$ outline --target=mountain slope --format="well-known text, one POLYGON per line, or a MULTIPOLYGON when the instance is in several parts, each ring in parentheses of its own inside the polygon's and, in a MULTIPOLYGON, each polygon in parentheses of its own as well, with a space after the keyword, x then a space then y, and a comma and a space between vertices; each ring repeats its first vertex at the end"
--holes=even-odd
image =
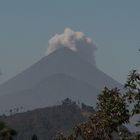
POLYGON ((93 66, 84 60, 74 52, 70 50, 67 48, 62 48, 58 50, 57 50, 51 54, 43 58, 38 62, 23 72, 5 83, 0 86, 0 93, 3 94, 13 93, 16 91, 20 91, 26 89, 28 89, 37 84, 45 77, 58 73, 63 73, 70 76, 74 77, 78 79, 86 82, 92 85, 93 85, 100 90, 102 88, 106 85, 107 86, 112 86, 110 87, 119 86, 121 85, 116 81, 111 78, 97 68, 93 66))
POLYGON ((89 63, 84 59, 83 59, 75 52, 67 48, 62 48, 57 50, 49 55, 44 57, 40 61, 33 65, 29 68, 10 80, 0 86, 0 94, 4 96, 0 96, 0 110, 8 110, 11 108, 22 106, 29 108, 29 109, 56 104, 56 102, 61 100, 67 97, 71 98, 75 100, 80 100, 86 103, 91 104, 95 104, 96 98, 97 95, 104 86, 113 87, 121 87, 121 84, 120 84, 94 66, 89 63))
POLYGON ((48 77, 44 79, 39 83, 35 86, 29 89, 18 92, 18 91, 13 94, 5 95, 1 96, 0 101, 0 109, 4 111, 5 109, 9 110, 9 109, 23 106, 26 109, 32 109, 40 107, 50 106, 51 105, 58 104, 58 101, 60 101, 68 97, 76 101, 80 101, 84 102, 88 104, 94 104, 95 106, 96 98, 95 98, 99 93, 100 91, 93 86, 90 85, 82 81, 76 79, 70 76, 68 76, 64 74, 55 74, 53 75, 48 77), (5 103, 6 100, 6 105, 5 103))

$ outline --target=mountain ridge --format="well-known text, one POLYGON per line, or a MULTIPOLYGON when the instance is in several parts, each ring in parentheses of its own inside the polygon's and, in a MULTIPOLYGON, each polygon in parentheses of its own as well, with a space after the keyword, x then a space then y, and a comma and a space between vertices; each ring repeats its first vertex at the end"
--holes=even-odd
POLYGON ((30 140, 33 134, 36 134, 40 140, 49 140, 54 138, 58 132, 63 132, 66 134, 70 134, 75 126, 76 125, 84 121, 89 117, 88 113, 91 114, 88 111, 84 110, 78 106, 74 103, 70 104, 63 104, 55 106, 48 107, 36 109, 31 111, 29 111, 22 113, 15 114, 8 117, 2 118, 0 118, 0 120, 6 122, 6 124, 14 129, 18 132, 17 140, 30 140), (86 113, 87 112, 87 115, 83 115, 86 113))
MULTIPOLYGON (((15 83, 18 84, 18 85, 11 84, 12 82, 13 84, 15 80, 20 80, 18 79, 24 80, 26 76, 30 82, 24 82, 25 86, 26 86, 28 86, 23 89, 27 89, 29 85, 29 83, 31 84, 30 86, 36 85, 32 83, 40 76, 40 80, 41 79, 44 77, 49 76, 56 73, 60 73, 70 74, 70 72, 68 73, 68 68, 67 68, 69 64, 65 65, 70 61, 73 61, 71 60, 73 56, 75 57, 76 55, 76 59, 73 60, 74 63, 74 60, 79 59, 78 62, 79 63, 81 61, 87 64, 90 70, 90 71, 86 72, 90 72, 90 74, 96 72, 98 71, 98 73, 102 74, 102 75, 107 77, 107 75, 99 70, 99 69, 92 65, 91 65, 80 57, 80 56, 71 50, 67 48, 62 48, 58 50, 57 50, 49 55, 44 57, 40 60, 16 76, 12 78, 6 82, 1 85, 0 86, 0 91, 2 95, 3 91, 1 91, 3 87, 7 90, 7 88, 9 89, 15 87, 17 91, 18 90, 20 81, 15 83), (61 65, 62 69, 59 70, 57 66, 60 64, 58 63, 63 63, 61 62, 65 60, 62 58, 66 58, 68 59, 65 61, 69 61, 61 65), (25 75, 29 75, 28 74, 30 70, 30 74, 33 74, 32 78, 30 79, 25 75), (50 61, 49 59, 54 62, 52 62, 48 64, 47 62, 50 61), (52 64, 54 63, 55 60, 55 63, 52 69, 52 64), (91 68, 94 71, 91 72, 91 68), (13 86, 11 87, 9 86, 10 84, 13 86), (70 56, 67 55, 70 53, 70 56), (38 68, 41 66, 41 69, 38 68), (46 63, 46 67, 44 66, 46 63), (61 70, 66 69, 63 71, 61 70), (46 71, 46 72, 43 71, 47 70, 46 71), (47 73, 48 71, 49 73, 49 74, 47 73), (40 74, 44 73, 43 74, 43 75, 40 74), (6 87, 3 86, 7 85, 6 86, 6 87), (56 55, 57 53, 57 57, 56 55), (58 59, 59 58, 61 59, 58 59), (39 71, 41 72, 38 72, 39 71)), ((110 79, 114 81, 119 85, 121 85, 116 81, 114 80, 109 76, 110 79)), ((86 74, 85 72, 84 74, 85 70, 78 78, 86 74)), ((74 72, 74 74, 76 69, 75 68, 71 70, 75 71, 74 72)), ((81 69, 85 67, 80 67, 80 70, 83 70, 81 69)), ((98 79, 99 78, 96 78, 96 83, 98 79)), ((107 85, 107 83, 109 81, 105 81, 107 85)), ((101 83, 101 79, 100 77, 100 81, 101 83)), ((87 82, 89 79, 85 81, 87 82)), ((90 78, 90 77, 91 76, 87 77, 90 78)), ((89 83, 92 84, 92 82, 89 83)), ((24 85, 20 85, 23 86, 24 86, 24 85)), ((99 89, 101 88, 100 86, 99 89)), ((8 93, 3 93, 6 94, 8 93)), ((75 66, 77 66, 76 64, 75 66)))
POLYGON ((114 80, 96 67, 87 62, 86 60, 81 58, 77 53, 67 48, 62 48, 57 50, 49 55, 44 57, 39 61, 34 64, 26 70, 16 76, 0 86, 0 93, 4 96, 0 96, 0 106, 5 106, 9 106, 8 108, 14 107, 21 106, 21 102, 23 107, 26 102, 33 107, 32 103, 38 102, 37 103, 34 108, 37 107, 50 105, 51 100, 52 101, 51 105, 55 104, 58 100, 63 100, 62 98, 70 97, 74 100, 80 100, 86 103, 92 104, 91 103, 95 104, 97 96, 104 86, 113 87, 123 87, 120 83, 114 80), (44 102, 38 101, 39 99, 44 100, 44 102), (5 101, 7 104, 5 105, 5 101))

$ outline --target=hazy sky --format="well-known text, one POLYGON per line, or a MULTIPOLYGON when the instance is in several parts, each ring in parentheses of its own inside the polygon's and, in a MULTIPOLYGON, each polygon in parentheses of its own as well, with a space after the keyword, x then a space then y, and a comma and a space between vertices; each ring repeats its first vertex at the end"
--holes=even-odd
POLYGON ((136 68, 140 69, 140 52, 137 51, 140 47, 140 0, 1 0, 0 3, 0 68, 4 74, 0 78, 1 83, 19 73, 44 56, 46 49, 48 45, 48 41, 54 34, 58 33, 62 33, 66 27, 71 28, 76 31, 81 31, 91 38, 95 41, 97 46, 96 57, 96 62, 99 68, 117 80, 123 83, 125 80, 128 73, 131 69, 136 68))

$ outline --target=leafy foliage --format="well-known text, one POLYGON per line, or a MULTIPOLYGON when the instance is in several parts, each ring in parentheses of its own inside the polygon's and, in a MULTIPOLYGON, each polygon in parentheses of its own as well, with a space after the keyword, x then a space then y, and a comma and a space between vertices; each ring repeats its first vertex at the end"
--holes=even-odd
POLYGON ((98 112, 99 112, 104 115, 102 119, 106 119, 106 125, 108 126, 105 126, 110 128, 114 130, 113 131, 119 126, 125 123, 128 123, 129 121, 129 110, 127 109, 127 105, 125 101, 125 100, 122 95, 117 88, 113 89, 111 89, 111 90, 105 87, 105 89, 104 89, 102 94, 100 95, 99 95, 98 99, 97 108, 98 112))
POLYGON ((132 104, 133 102, 134 107, 132 111, 132 115, 137 114, 139 114, 140 112, 140 74, 135 70, 133 70, 129 75, 128 79, 125 85, 125 87, 127 90, 126 94, 125 96, 128 101, 128 102, 132 104))
POLYGON ((14 135, 15 137, 17 134, 18 133, 14 130, 6 126, 4 122, 0 122, 0 140, 12 140, 14 135))
POLYGON ((129 121, 129 112, 127 108, 127 104, 126 104, 125 100, 117 88, 111 90, 106 87, 105 87, 101 95, 98 96, 98 100, 96 113, 93 113, 90 117, 88 121, 80 124, 74 128, 74 132, 73 134, 69 136, 65 136, 61 133, 57 136, 55 140, 78 140, 76 139, 81 138, 84 140, 112 140, 112 133, 115 132, 120 133, 120 134, 120 138, 122 135, 123 134, 119 132, 122 130, 120 129, 119 129, 122 124, 130 122, 129 121))

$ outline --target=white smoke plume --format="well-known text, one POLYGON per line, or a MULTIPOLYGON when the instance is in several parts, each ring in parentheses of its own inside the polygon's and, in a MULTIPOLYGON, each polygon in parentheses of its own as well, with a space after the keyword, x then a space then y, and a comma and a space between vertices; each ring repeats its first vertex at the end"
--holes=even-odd
POLYGON ((66 47, 72 50, 73 51, 78 53, 78 55, 79 55, 90 63, 94 65, 95 65, 95 60, 94 53, 96 49, 96 45, 93 43, 92 39, 88 37, 82 32, 76 32, 69 28, 66 28, 62 34, 57 34, 52 37, 49 41, 49 46, 48 46, 46 54, 48 55, 49 54, 60 48, 66 47))

